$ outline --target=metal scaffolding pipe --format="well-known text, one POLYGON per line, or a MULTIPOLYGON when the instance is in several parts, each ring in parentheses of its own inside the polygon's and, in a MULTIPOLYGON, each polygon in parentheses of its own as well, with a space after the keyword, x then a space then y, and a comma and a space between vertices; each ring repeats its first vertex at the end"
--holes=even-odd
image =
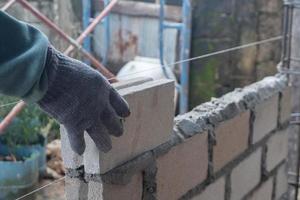
POLYGON ((11 0, 7 2, 1 9, 1 11, 5 12, 3 11, 5 11, 14 4, 17 0, 11 0))
POLYGON ((20 101, 9 113, 1 122, 0 125, 0 134, 1 136, 4 132, 4 131, 6 128, 12 121, 22 110, 26 105, 27 104, 23 101, 20 101))
MULTIPOLYGON (((119 1, 117 0, 112 0, 104 9, 92 22, 81 34, 76 40, 77 43, 81 44, 86 37, 93 31, 99 22, 101 22, 102 19, 109 14, 109 13, 116 4, 119 1)), ((66 49, 64 53, 68 54, 74 50, 74 46, 72 45, 66 49)))
POLYGON ((92 63, 103 75, 109 79, 116 77, 108 70, 93 56, 88 52, 79 44, 72 38, 65 33, 55 24, 44 15, 35 8, 32 6, 25 0, 17 0, 23 7, 27 9, 34 15, 39 19, 45 23, 46 25, 52 29, 58 34, 65 40, 70 43, 78 49, 86 58, 90 59, 92 63))

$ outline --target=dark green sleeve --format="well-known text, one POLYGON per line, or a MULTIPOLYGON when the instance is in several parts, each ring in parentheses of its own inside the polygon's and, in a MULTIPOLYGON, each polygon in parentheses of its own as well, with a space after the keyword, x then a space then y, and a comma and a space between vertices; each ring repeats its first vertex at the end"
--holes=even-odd
POLYGON ((44 69, 48 45, 48 40, 46 36, 34 27, 19 21, 12 17, 0 11, 0 93, 6 95, 18 97, 23 99, 28 102, 35 102, 41 99, 47 90, 47 78, 44 69))

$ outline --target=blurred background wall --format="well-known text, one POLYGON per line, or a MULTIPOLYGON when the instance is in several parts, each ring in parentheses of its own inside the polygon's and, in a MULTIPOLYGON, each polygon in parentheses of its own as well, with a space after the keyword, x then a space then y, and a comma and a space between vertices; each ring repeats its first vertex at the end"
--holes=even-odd
MULTIPOLYGON (((280 35, 281 33, 281 16, 282 4, 281 0, 193 0, 192 38, 191 47, 191 57, 197 56, 211 52, 220 50, 280 35)), ((236 87, 241 87, 255 81, 259 80, 268 75, 272 75, 276 73, 276 65, 280 58, 280 50, 281 46, 280 42, 274 42, 241 50, 237 52, 228 53, 218 56, 191 62, 190 81, 190 108, 200 103, 208 100, 213 96, 219 96, 230 91, 236 87)), ((81 0, 31 0, 30 2, 51 19, 55 21, 61 28, 74 37, 78 36, 81 31, 82 7, 81 0)), ((14 16, 27 22, 31 23, 39 28, 48 35, 50 39, 58 49, 63 50, 67 47, 67 44, 56 36, 53 32, 46 27, 27 11, 16 4, 8 11, 14 16)), ((181 0, 166 0, 169 5, 181 5, 181 0)), ((144 2, 153 2, 156 0, 144 0, 144 2)), ((0 0, 0 5, 7 1, 0 0)), ((118 63, 117 66, 121 66, 125 63, 118 63)))

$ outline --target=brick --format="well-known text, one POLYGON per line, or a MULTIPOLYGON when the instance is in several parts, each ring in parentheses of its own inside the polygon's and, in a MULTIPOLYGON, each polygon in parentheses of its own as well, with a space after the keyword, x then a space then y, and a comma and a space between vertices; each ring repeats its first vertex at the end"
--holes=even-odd
POLYGON ((270 178, 270 179, 263 183, 258 189, 254 191, 252 195, 245 200, 272 200, 273 184, 273 178, 270 178))
POLYGON ((267 145, 266 165, 267 172, 272 170, 282 161, 287 158, 288 152, 288 129, 286 129, 286 130, 278 132, 269 139, 266 145, 267 145))
POLYGON ((228 121, 222 123, 217 127, 215 131, 217 144, 213 148, 213 162, 214 172, 219 170, 230 161, 243 152, 247 149, 248 143, 249 133, 250 111, 243 113, 232 119, 228 121))
POLYGON ((255 119, 253 123, 253 143, 255 143, 259 141, 263 138, 269 133, 277 127, 278 107, 278 103, 279 95, 276 95, 272 97, 259 104, 255 107, 255 119))
POLYGON ((170 80, 158 80, 154 81, 150 81, 119 90, 120 94, 123 95, 128 102, 131 109, 131 114, 129 118, 127 118, 124 124, 124 135, 118 138, 112 137, 112 150, 108 153, 99 153, 93 142, 86 133, 85 137, 87 146, 84 156, 84 163, 86 172, 91 174, 104 173, 147 151, 152 149, 168 141, 171 137, 173 127, 174 109, 174 82, 170 80))
POLYGON ((276 186, 275 195, 275 199, 278 200, 282 197, 283 194, 287 192, 288 188, 288 182, 286 169, 286 165, 281 166, 278 170, 276 180, 276 186))
POLYGON ((65 182, 65 195, 67 200, 85 200, 87 199, 88 191, 88 184, 83 181, 83 180, 76 178, 71 178, 67 176, 66 175, 65 182))
POLYGON ((199 195, 191 199, 194 200, 224 200, 225 196, 225 177, 222 177, 218 179, 218 180, 211 184, 206 187, 204 191, 199 195))
POLYGON ((83 165, 83 157, 75 153, 71 148, 67 134, 67 133, 64 127, 61 124, 60 128, 61 144, 61 152, 64 165, 65 168, 76 169, 82 165, 83 165))
POLYGON ((173 200, 177 199, 183 195, 188 191, 205 180, 207 176, 208 164, 208 149, 207 132, 200 134, 196 135, 182 143, 174 147, 166 154, 162 156, 157 159, 157 167, 158 169, 156 178, 157 180, 157 199, 164 199, 173 200))
POLYGON ((143 184, 143 180, 142 173, 135 174, 132 178, 130 183, 126 185, 114 185, 104 184, 103 187, 103 200, 123 200, 121 199, 128 200, 141 200, 142 198, 143 184))
POLYGON ((292 89, 291 87, 287 87, 282 93, 282 97, 280 103, 281 112, 280 113, 280 123, 282 124, 288 121, 289 121, 291 114, 291 104, 292 100, 291 97, 292 89))
POLYGON ((258 149, 248 157, 244 160, 236 167, 232 170, 231 177, 231 200, 239 200, 243 197, 255 187, 260 182, 261 174, 261 160, 262 150, 258 149))

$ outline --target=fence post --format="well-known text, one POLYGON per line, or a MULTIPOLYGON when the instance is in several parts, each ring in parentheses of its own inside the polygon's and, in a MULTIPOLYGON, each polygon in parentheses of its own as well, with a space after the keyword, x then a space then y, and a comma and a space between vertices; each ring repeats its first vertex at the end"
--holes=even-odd
MULTIPOLYGON (((300 113, 300 53, 300 37, 297 35, 300 35, 300 0, 284 0, 284 20, 283 29, 284 35, 283 50, 282 48, 283 56, 282 61, 284 67, 288 68, 289 72, 290 82, 292 89, 292 117, 295 117, 295 114, 300 113)), ((297 194, 298 186, 297 173, 299 170, 299 161, 298 163, 299 152, 298 148, 300 148, 299 143, 300 137, 299 139, 300 128, 299 123, 293 123, 290 127, 289 140, 288 173, 289 171, 289 182, 290 184, 288 189, 289 199, 295 199, 297 194), (297 190, 294 189, 297 188, 297 190)), ((294 122, 299 121, 299 119, 295 118, 291 121, 294 122)))

